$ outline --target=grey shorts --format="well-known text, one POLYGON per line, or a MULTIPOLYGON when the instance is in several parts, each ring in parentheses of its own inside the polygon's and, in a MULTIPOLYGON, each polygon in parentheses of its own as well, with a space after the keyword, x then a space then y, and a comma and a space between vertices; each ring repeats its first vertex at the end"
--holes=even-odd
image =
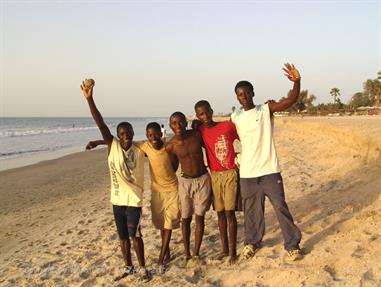
POLYGON ((204 216, 207 210, 209 210, 211 203, 211 182, 209 174, 205 172, 205 174, 199 177, 195 178, 189 178, 179 177, 179 184, 178 188, 180 203, 181 218, 190 218, 194 213, 199 216, 204 216))

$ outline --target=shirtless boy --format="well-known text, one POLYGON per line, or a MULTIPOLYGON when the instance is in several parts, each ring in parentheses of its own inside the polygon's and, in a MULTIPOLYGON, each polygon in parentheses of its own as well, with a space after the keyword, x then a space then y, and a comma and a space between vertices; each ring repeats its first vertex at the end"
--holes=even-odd
POLYGON ((193 252, 193 264, 196 265, 200 263, 199 253, 204 232, 204 217, 207 210, 209 209, 211 201, 211 194, 210 177, 204 164, 202 148, 202 138, 198 131, 191 130, 187 130, 187 121, 185 115, 180 112, 175 112, 170 117, 170 126, 175 136, 170 140, 166 146, 166 150, 171 156, 173 161, 178 160, 181 165, 181 175, 179 178, 179 191, 182 231, 185 253, 185 267, 191 258, 190 247, 190 228, 193 212, 195 215, 195 242, 193 252))

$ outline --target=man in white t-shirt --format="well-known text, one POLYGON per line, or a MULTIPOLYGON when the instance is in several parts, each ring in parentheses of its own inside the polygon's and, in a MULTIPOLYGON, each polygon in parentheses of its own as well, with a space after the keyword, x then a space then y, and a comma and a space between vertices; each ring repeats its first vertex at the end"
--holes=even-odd
POLYGON ((294 223, 292 216, 285 201, 283 182, 276 153, 273 134, 273 113, 283 111, 290 107, 297 101, 300 90, 300 75, 298 71, 293 65, 285 64, 286 76, 294 83, 292 91, 286 99, 279 102, 271 102, 261 105, 255 105, 253 101, 254 93, 252 83, 245 81, 238 82, 235 88, 236 97, 244 109, 235 111, 231 116, 231 120, 235 125, 240 138, 242 147, 240 169, 240 182, 244 211, 245 237, 245 246, 242 253, 244 258, 251 258, 259 247, 265 232, 264 211, 265 195, 269 198, 279 221, 284 240, 284 245, 287 252, 287 259, 293 261, 302 258, 299 245, 301 238, 301 232, 294 223))

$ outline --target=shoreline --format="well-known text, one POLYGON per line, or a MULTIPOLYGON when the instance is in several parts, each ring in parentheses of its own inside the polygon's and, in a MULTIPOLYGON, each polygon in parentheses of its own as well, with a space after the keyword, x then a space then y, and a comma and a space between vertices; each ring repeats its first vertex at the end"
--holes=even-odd
MULTIPOLYGON (((76 146, 59 150, 53 151, 43 152, 35 154, 31 154, 24 156, 17 156, 12 158, 0 160, 0 172, 3 171, 18 168, 27 166, 31 166, 47 160, 52 160, 57 159, 63 157, 67 155, 78 153, 85 150, 85 145, 88 143, 86 142, 81 146, 76 146)), ((376 120, 381 118, 381 115, 374 115, 370 116, 366 115, 346 116, 337 116, 333 115, 329 116, 318 116, 302 115, 290 116, 276 115, 275 118, 277 120, 291 118, 302 118, 315 120, 326 119, 337 119, 335 118, 344 119, 374 119, 376 120)), ((218 122, 221 121, 229 120, 231 117, 219 116, 213 116, 214 120, 218 122)), ((191 122, 194 116, 187 116, 187 120, 191 122)), ((167 137, 170 137, 172 134, 167 130, 167 137)), ((135 139, 138 141, 146 139, 144 138, 140 139, 135 139)))

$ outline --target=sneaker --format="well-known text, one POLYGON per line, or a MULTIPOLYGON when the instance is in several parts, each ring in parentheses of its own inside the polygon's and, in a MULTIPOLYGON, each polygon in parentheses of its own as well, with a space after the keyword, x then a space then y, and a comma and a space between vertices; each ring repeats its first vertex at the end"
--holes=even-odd
POLYGON ((288 261, 294 261, 299 260, 303 258, 303 256, 300 249, 295 249, 287 251, 287 255, 285 259, 288 261))
POLYGON ((244 259, 248 259, 252 258, 255 254, 256 250, 257 252, 257 247, 252 244, 249 244, 245 245, 245 246, 242 251, 241 256, 244 259))
POLYGON ((151 280, 148 270, 144 267, 140 267, 139 272, 138 270, 138 275, 141 281, 145 283, 151 280))

